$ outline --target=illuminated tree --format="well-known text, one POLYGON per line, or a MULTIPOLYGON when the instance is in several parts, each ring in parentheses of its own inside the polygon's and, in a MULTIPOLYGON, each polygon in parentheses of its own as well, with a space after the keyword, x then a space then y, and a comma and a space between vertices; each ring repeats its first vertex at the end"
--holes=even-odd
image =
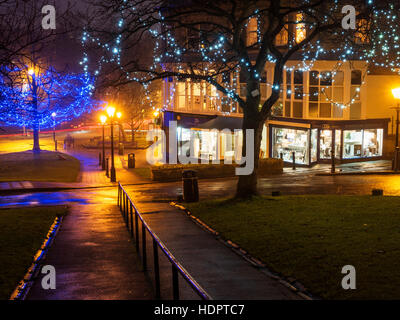
POLYGON ((39 139, 39 128, 51 128, 55 124, 59 124, 73 119, 79 117, 83 114, 100 107, 100 102, 92 99, 93 89, 93 79, 83 74, 78 74, 60 73, 51 67, 44 68, 43 66, 34 65, 30 67, 23 65, 19 68, 15 67, 4 71, 7 76, 0 76, 0 121, 5 126, 15 126, 32 128, 33 132, 33 149, 36 153, 40 151, 39 139))
MULTIPOLYGON (((243 112, 243 130, 253 129, 255 133, 254 149, 255 169, 251 175, 238 177, 237 197, 247 197, 257 193, 257 174, 263 126, 283 91, 283 72, 296 70, 310 71, 316 60, 337 60, 339 65, 347 61, 364 61, 372 66, 385 67, 394 70, 400 66, 399 4, 374 1, 352 1, 356 14, 356 30, 343 28, 342 21, 348 13, 343 14, 342 9, 350 2, 333 0, 248 0, 201 0, 171 1, 160 0, 146 1, 95 1, 98 5, 97 15, 99 20, 93 19, 82 39, 84 44, 91 42, 102 48, 104 54, 99 61, 101 65, 114 65, 121 83, 133 81, 144 83, 169 77, 206 83, 219 91, 219 95, 232 105, 232 111, 237 105, 243 112), (153 43, 153 63, 150 67, 141 61, 141 57, 133 54, 135 48, 140 48, 145 43, 153 43), (273 64, 273 74, 268 97, 262 99, 260 83, 265 82, 264 72, 267 64, 273 64), (238 91, 239 73, 245 84, 243 97, 238 91), (98 26, 104 21, 113 21, 114 29, 107 25, 107 30, 98 26), (288 61, 297 61, 297 65, 288 69, 288 61)), ((340 103, 340 108, 346 108, 355 100, 353 96, 349 101, 340 103)), ((246 141, 244 137, 243 154, 246 149, 246 141)), ((300 96, 311 93, 299 92, 300 96)))

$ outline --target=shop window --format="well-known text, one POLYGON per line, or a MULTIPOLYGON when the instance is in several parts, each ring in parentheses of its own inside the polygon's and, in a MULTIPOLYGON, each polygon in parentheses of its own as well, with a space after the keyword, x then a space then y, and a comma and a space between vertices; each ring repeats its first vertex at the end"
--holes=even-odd
POLYGON ((341 157, 341 130, 335 130, 335 157, 336 159, 340 159, 341 157))
POLYGON ((332 130, 321 130, 320 133, 320 159, 331 159, 332 141, 332 130))
POLYGON ((295 162, 298 164, 309 165, 309 130, 304 130, 284 128, 279 128, 273 127, 272 130, 273 141, 272 142, 272 158, 280 158, 282 154, 284 162, 292 162, 292 155, 295 151, 295 162))
POLYGON ((317 157, 317 153, 318 141, 317 143, 318 137, 318 129, 312 129, 311 132, 311 161, 312 163, 317 162, 318 158, 317 157))
POLYGON ((383 144, 382 146, 383 138, 383 129, 370 129, 368 130, 364 130, 363 149, 363 156, 366 157, 373 157, 382 156, 383 144))
POLYGON ((343 158, 346 159, 356 158, 360 158, 362 157, 363 135, 363 131, 361 130, 345 130, 343 134, 343 140, 344 138, 343 147, 343 158))

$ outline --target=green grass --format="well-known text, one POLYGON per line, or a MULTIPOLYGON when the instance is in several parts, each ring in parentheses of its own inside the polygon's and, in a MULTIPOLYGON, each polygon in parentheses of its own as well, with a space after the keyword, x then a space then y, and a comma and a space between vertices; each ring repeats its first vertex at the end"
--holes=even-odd
POLYGON ((16 153, 0 154, 0 181, 35 181, 58 182, 76 182, 80 169, 80 161, 68 155, 55 152, 45 151, 41 151, 38 155, 30 151, 16 153))
POLYGON ((258 197, 248 201, 221 200, 201 202, 197 204, 187 204, 187 208, 195 215, 221 233, 225 239, 229 239, 238 244, 254 256, 262 260, 270 269, 287 277, 295 278, 314 294, 326 299, 400 299, 400 197, 344 196, 286 196, 276 198, 258 197), (357 272, 357 289, 345 291, 341 286, 342 275, 341 270, 344 265, 353 265, 357 272))
POLYGON ((147 179, 151 179, 151 170, 148 166, 147 168, 137 168, 133 169, 133 172, 142 177, 143 178, 147 179))
POLYGON ((0 246, 1 250, 0 259, 0 300, 8 300, 12 292, 23 278, 33 261, 33 257, 40 248, 56 216, 66 214, 67 210, 65 207, 38 207, 34 208, 0 209, 0 246))

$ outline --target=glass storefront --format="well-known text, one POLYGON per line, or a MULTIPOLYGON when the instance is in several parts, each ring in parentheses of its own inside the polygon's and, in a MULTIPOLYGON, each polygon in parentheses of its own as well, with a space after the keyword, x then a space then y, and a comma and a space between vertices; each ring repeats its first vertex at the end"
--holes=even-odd
POLYGON ((283 157, 283 161, 291 163, 293 159, 292 153, 295 152, 296 164, 308 165, 322 161, 326 162, 331 160, 331 153, 334 144, 335 158, 338 160, 345 160, 380 157, 383 156, 383 145, 384 129, 363 129, 359 130, 325 129, 319 129, 315 128, 309 129, 301 129, 286 127, 278 127, 272 126, 271 130, 272 136, 271 144, 272 158, 279 158, 283 157))
POLYGON ((330 130, 321 130, 320 133, 320 159, 331 159, 331 154, 332 140, 333 142, 332 135, 332 131, 330 130))
POLYGON ((272 148, 273 152, 272 157, 275 158, 280 158, 282 155, 284 162, 293 162, 293 152, 295 152, 295 160, 297 164, 309 165, 309 130, 305 130, 284 128, 280 128, 272 127, 272 148))
POLYGON ((343 133, 344 144, 343 145, 343 159, 363 158, 376 157, 382 156, 383 136, 383 129, 368 129, 364 130, 345 130, 343 133))

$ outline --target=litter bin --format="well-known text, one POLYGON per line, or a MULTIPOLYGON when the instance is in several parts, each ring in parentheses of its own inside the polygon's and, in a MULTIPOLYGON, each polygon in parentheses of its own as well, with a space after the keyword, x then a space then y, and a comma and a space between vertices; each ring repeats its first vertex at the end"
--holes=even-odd
POLYGON ((118 151, 119 155, 123 155, 124 153, 124 147, 123 143, 119 143, 119 150, 118 148, 119 152, 118 151))
POLYGON ((128 155, 128 168, 135 168, 135 154, 133 153, 129 154, 128 155))
POLYGON ((186 170, 182 172, 183 189, 183 193, 184 201, 187 202, 198 202, 199 200, 198 180, 197 173, 195 170, 186 170))

